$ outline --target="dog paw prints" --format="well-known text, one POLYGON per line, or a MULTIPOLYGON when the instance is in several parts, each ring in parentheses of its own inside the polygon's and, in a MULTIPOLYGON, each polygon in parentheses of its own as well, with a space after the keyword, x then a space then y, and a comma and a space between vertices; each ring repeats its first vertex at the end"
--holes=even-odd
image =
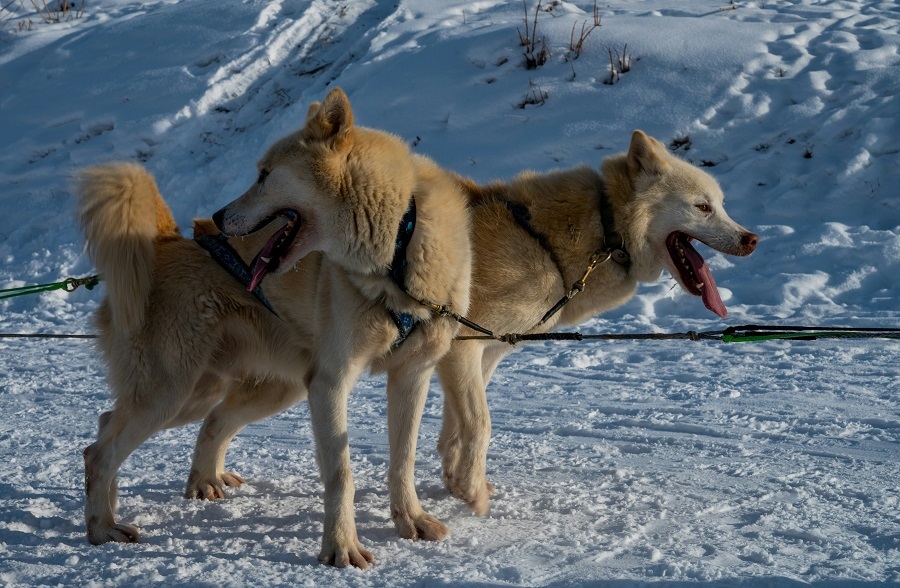
POLYGON ((562 148, 554 148, 550 149, 545 149, 544 154, 552 161, 557 164, 565 162, 568 158, 568 154, 566 150, 562 148))
POLYGON ((136 148, 135 151, 135 158, 142 163, 146 162, 154 155, 158 141, 152 138, 144 137, 142 139, 143 145, 136 148))
POLYGON ((487 59, 474 58, 470 59, 470 63, 475 67, 484 72, 478 79, 478 83, 490 85, 495 83, 509 74, 515 67, 509 54, 501 51, 496 54, 493 58, 487 59))
POLYGON ((84 129, 84 133, 77 137, 72 141, 76 144, 82 144, 108 132, 114 130, 115 126, 114 122, 110 121, 102 121, 87 125, 84 129))
POLYGON ((226 58, 224 53, 220 52, 214 52, 198 59, 189 67, 189 70, 192 75, 198 76, 207 73, 210 68, 220 65, 225 62, 226 58))
POLYGON ((727 155, 721 154, 712 155, 703 157, 696 161, 686 155, 692 149, 692 141, 689 135, 674 137, 674 139, 668 143, 668 149, 674 153, 680 153, 688 161, 700 167, 714 167, 728 160, 727 155))
POLYGON ((674 152, 684 152, 689 151, 692 145, 691 140, 689 136, 675 137, 669 144, 669 149, 674 152))
POLYGON ((47 124, 37 137, 44 144, 34 148, 28 155, 26 160, 27 164, 33 164, 56 155, 64 156, 71 155, 74 146, 83 147, 115 129, 115 121, 110 119, 102 119, 89 122, 84 122, 79 116, 59 121, 53 121, 47 124), (77 125, 77 130, 71 128, 77 125))
POLYGON ((28 164, 33 164, 46 158, 58 151, 58 147, 52 146, 54 147, 45 147, 39 148, 33 151, 30 157, 27 161, 28 164))

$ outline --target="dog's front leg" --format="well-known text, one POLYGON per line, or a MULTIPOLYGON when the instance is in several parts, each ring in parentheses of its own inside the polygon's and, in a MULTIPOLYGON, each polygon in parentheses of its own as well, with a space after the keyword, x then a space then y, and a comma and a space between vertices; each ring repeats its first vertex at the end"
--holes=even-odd
POLYGON ((364 363, 348 363, 337 365, 319 366, 309 381, 309 405, 317 450, 317 459, 324 488, 324 532, 322 549, 318 557, 320 562, 338 567, 353 566, 364 569, 374 561, 373 555, 361 545, 358 539, 354 516, 354 487, 350 465, 347 425, 347 403, 351 388, 361 373, 364 363))
POLYGON ((414 540, 441 540, 450 534, 445 525, 422 509, 416 494, 414 473, 416 446, 419 427, 433 367, 410 362, 388 371, 388 422, 390 453, 389 478, 391 516, 401 537, 414 540))

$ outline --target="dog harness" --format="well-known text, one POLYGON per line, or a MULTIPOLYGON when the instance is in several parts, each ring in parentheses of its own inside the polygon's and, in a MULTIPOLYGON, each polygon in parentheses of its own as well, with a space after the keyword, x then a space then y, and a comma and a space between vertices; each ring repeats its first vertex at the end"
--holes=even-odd
MULTIPOLYGON (((624 238, 615 228, 612 206, 605 187, 605 183, 601 184, 598 196, 603 235, 601 245, 593 254, 587 267, 581 278, 573 284, 572 288, 549 310, 545 314, 535 327, 541 326, 562 309, 575 295, 584 290, 588 276, 597 266, 611 259, 628 271, 631 263, 630 256, 625 247, 624 238)), ((535 229, 531 222, 531 214, 525 205, 508 201, 503 202, 519 226, 531 236, 550 256, 556 266, 561 278, 565 281, 565 277, 560 260, 551 246, 546 236, 535 229)))
POLYGON ((631 259, 625 247, 624 237, 616 230, 614 216, 612 206, 606 190, 605 182, 603 182, 599 196, 601 220, 604 235, 600 250, 609 252, 611 259, 627 270, 630 268, 631 259))
MULTIPOLYGON (((601 220, 603 231, 603 241, 598 251, 603 252, 609 252, 611 259, 626 269, 630 268, 630 256, 625 248, 624 237, 616 230, 612 206, 603 184, 598 195, 601 220)), ((534 239, 548 253, 555 264, 560 274, 564 278, 561 261, 551 246, 546 235, 536 230, 531 221, 531 213, 524 204, 503 200, 504 204, 518 225, 534 239)))
MULTIPOLYGON (((240 256, 228 243, 228 238, 222 234, 216 235, 206 235, 195 238, 196 243, 209 252, 213 259, 246 288, 250 283, 252 276, 250 268, 245 264, 240 256)), ((256 297, 276 318, 278 315, 263 293, 259 284, 252 292, 256 297)))
MULTIPOLYGON (((246 288, 250 283, 252 276, 251 270, 236 251, 229 245, 227 236, 219 234, 217 235, 205 235, 194 239, 198 245, 205 249, 217 263, 246 288)), ((389 277, 402 291, 406 292, 404 276, 407 263, 406 254, 415 228, 416 216, 416 207, 414 197, 399 224, 394 257, 388 271, 389 277)), ((396 347, 403 343, 421 321, 410 313, 400 312, 385 306, 398 331, 398 335, 391 347, 396 347)), ((279 316, 265 296, 260 285, 251 291, 256 297, 273 315, 279 316)))
MULTIPOLYGON (((394 255, 391 265, 388 270, 388 275, 401 291, 407 292, 404 276, 407 265, 407 250, 415 229, 416 217, 416 207, 415 198, 412 197, 410 203, 399 224, 394 255)), ((421 321, 410 313, 400 312, 385 306, 386 309, 398 329, 398 336, 391 346, 395 348, 402 344, 421 321)))

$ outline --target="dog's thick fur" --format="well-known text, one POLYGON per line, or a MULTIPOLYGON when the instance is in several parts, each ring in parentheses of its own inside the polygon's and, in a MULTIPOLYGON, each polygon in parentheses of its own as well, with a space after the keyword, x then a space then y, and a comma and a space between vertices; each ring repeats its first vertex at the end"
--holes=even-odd
MULTIPOLYGON (((471 261, 467 201, 457 182, 429 160, 413 155, 397 137, 355 126, 349 103, 341 90, 332 90, 321 104, 311 106, 304 128, 273 145, 259 163, 260 179, 252 188, 216 215, 225 234, 247 234, 287 209, 299 213, 301 228, 278 271, 265 280, 264 292, 280 316, 273 315, 193 241, 182 237, 150 174, 134 164, 114 164, 85 170, 79 184, 79 213, 89 254, 106 281, 107 295, 96 317, 115 408, 100 417, 98 440, 85 450, 87 536, 92 543, 138 541, 138 529, 115 521, 116 473, 126 457, 156 431, 203 418, 186 495, 212 499, 224 496, 222 487, 242 483, 240 477, 224 471, 224 452, 232 437, 248 423, 284 409, 308 397, 325 497, 324 535, 320 561, 338 566, 366 567, 374 558, 359 542, 355 528, 347 427, 347 398, 356 380, 367 367, 388 372, 389 480, 391 513, 401 537, 441 539, 448 529, 421 509, 415 491, 413 475, 417 432, 431 374, 459 328, 451 319, 438 317, 403 293, 387 274, 394 256, 398 225, 413 196, 417 206, 417 222, 407 253, 405 284, 418 297, 465 312, 468 306, 471 261), (399 333, 387 309, 416 316, 421 321, 402 345, 393 345, 399 333)), ((266 238, 230 239, 251 258, 266 238)))
MULTIPOLYGON (((666 243, 672 233, 685 234, 729 255, 749 255, 755 248, 759 238, 731 220, 723 208, 723 191, 710 175, 668 153, 662 144, 640 131, 634 132, 628 152, 608 158, 602 163, 602 175, 587 166, 543 175, 524 173, 510 182, 480 186, 462 179, 473 208, 473 275, 469 318, 497 333, 547 332, 555 327, 577 324, 587 318, 620 305, 634 295, 639 282, 655 282, 666 268, 687 291, 698 294, 697 285, 687 283, 666 243), (615 228, 622 236, 631 259, 629 268, 608 260, 590 274, 583 292, 574 297, 559 313, 539 328, 534 328, 542 317, 583 274, 592 254, 604 242, 598 194, 605 190, 611 206, 615 228), (546 237, 546 246, 529 236, 510 214, 505 202, 522 203, 530 213, 533 230, 546 237)), ((486 513, 491 489, 484 476, 490 428, 486 388, 500 360, 513 350, 508 344, 495 341, 466 340, 454 342, 449 353, 440 360, 437 370, 445 395, 443 424, 439 444, 446 484, 452 493, 468 503, 477 514, 486 513)), ((459 335, 477 334, 464 328, 459 335)))
MULTIPOLYGON (((699 296, 703 287, 715 289, 714 282, 698 288, 667 244, 674 233, 690 236, 723 253, 744 256, 754 252, 759 238, 730 219, 724 209, 722 189, 709 174, 669 154, 660 142, 636 130, 627 152, 605 159, 599 173, 588 166, 542 174, 526 172, 509 182, 480 186, 462 177, 455 178, 467 195, 472 215, 472 291, 468 317, 498 333, 540 332, 575 323, 620 305, 634 295, 639 282, 655 282, 665 268, 689 292, 699 296), (583 291, 542 327, 534 328, 546 311, 582 276, 591 257, 604 241, 600 194, 605 192, 610 204, 615 230, 622 235, 632 261, 627 267, 608 260, 592 272, 583 291), (513 219, 508 202, 523 205, 529 214, 532 232, 543 236, 543 244, 513 219)), ((491 487, 484 474, 491 427, 485 390, 498 364, 513 348, 499 341, 457 340, 438 362, 437 371, 444 390, 444 421, 438 448, 442 455, 446 486, 477 513, 486 513, 491 487)), ((197 448, 194 465, 204 471, 220 471, 230 437, 222 436, 197 448)), ((254 418, 280 406, 260 396, 255 399, 254 418)), ((216 230, 208 220, 195 224, 202 231, 216 230)), ((463 327, 459 334, 470 335, 474 332, 463 327)))
MULTIPOLYGON (((759 238, 730 219, 724 209, 722 189, 709 174, 669 154, 662 144, 640 131, 635 131, 628 151, 604 160, 601 174, 588 166, 543 174, 525 173, 509 182, 480 186, 459 176, 456 181, 467 194, 472 214, 472 286, 469 318, 497 333, 538 332, 576 323, 622 304, 634 295, 639 282, 655 282, 666 268, 690 293, 700 292, 695 284, 688 284, 666 242, 673 233, 686 234, 724 253, 742 256, 753 253, 759 238), (615 229, 622 235, 632 261, 627 268, 609 260, 592 272, 583 291, 541 328, 534 328, 546 311, 582 276, 590 259, 604 241, 600 196, 603 191, 609 197, 615 229), (514 219, 506 202, 521 204, 528 210, 533 231, 545 237, 542 245, 514 219)), ((490 488, 485 476, 486 455, 491 428, 485 390, 498 363, 514 348, 497 341, 456 340, 436 368, 445 393, 443 426, 439 444, 447 487, 479 514, 487 512, 490 488)), ((229 438, 223 437, 196 451, 195 463, 206 461, 203 471, 220 471, 229 438)), ((472 335, 473 331, 463 327, 459 334, 472 335)))

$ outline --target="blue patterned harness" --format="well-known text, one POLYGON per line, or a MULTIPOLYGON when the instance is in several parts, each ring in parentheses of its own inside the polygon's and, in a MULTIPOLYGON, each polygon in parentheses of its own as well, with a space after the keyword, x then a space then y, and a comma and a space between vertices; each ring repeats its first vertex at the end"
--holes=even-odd
MULTIPOLYGON (((407 292, 404 277, 407 264, 407 251, 416 225, 416 207, 415 198, 412 197, 410 203, 399 224, 394 256, 389 271, 389 276, 401 291, 407 292)), ((398 330, 398 335, 391 347, 399 347, 421 321, 411 314, 397 311, 386 307, 386 308, 398 330)))
MULTIPOLYGON (((210 254, 213 259, 246 288, 252 279, 252 272, 239 255, 228 243, 228 237, 222 234, 198 236, 195 241, 210 254)), ((394 258, 388 271, 391 279, 402 291, 406 292, 404 277, 407 264, 406 254, 415 228, 416 218, 416 199, 412 198, 409 206, 399 224, 394 258)), ((401 312, 385 307, 398 331, 398 336, 392 344, 394 348, 402 344, 421 321, 409 313, 401 312)), ((264 294, 260 284, 251 292, 274 316, 279 316, 264 294)))
MULTIPOLYGON (((246 288, 251 283, 252 273, 250 269, 243 261, 239 254, 229 245, 227 236, 221 234, 207 235, 195 238, 195 242, 209 252, 213 259, 246 288)), ((273 314, 277 317, 278 315, 263 293, 260 284, 251 293, 273 314)))

